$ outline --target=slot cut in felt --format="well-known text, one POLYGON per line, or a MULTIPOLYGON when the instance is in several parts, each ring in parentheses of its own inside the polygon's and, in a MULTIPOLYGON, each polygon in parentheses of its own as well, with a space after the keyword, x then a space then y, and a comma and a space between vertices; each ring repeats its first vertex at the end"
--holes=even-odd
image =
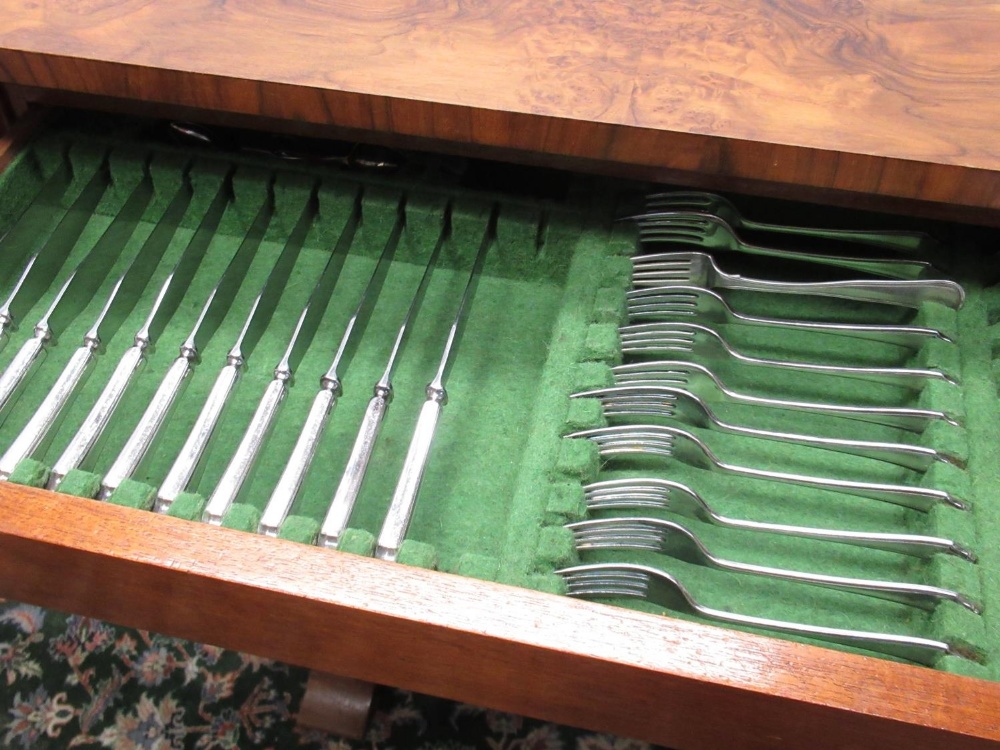
MULTIPOLYGON (((150 298, 186 246, 225 174, 233 170, 231 201, 178 310, 167 324, 116 414, 102 447, 79 471, 92 485, 111 464, 177 353, 209 291, 240 245, 264 201, 274 201, 274 215, 222 324, 209 341, 150 457, 111 501, 145 509, 181 446, 256 296, 308 201, 315 197, 319 210, 194 482, 170 507, 170 515, 197 521, 280 358, 299 314, 358 200, 363 214, 320 326, 299 368, 251 482, 226 516, 224 525, 253 533, 346 323, 393 227, 400 202, 405 205, 406 227, 357 351, 342 371, 343 389, 304 487, 279 536, 309 544, 322 521, 368 400, 448 212, 453 225, 394 376, 394 395, 369 474, 339 550, 370 556, 418 415, 493 204, 500 204, 497 230, 447 385, 449 394, 400 562, 555 592, 563 591, 555 569, 579 558, 562 523, 584 517, 581 484, 591 480, 654 473, 693 485, 720 513, 751 520, 865 530, 947 535, 977 550, 979 565, 941 556, 929 562, 888 553, 731 530, 683 520, 715 554, 731 559, 822 572, 953 586, 987 605, 982 618, 944 602, 933 613, 866 597, 722 573, 650 553, 589 553, 585 559, 630 559, 671 570, 707 605, 764 617, 957 640, 986 652, 985 666, 947 658, 939 667, 1000 680, 996 665, 1000 652, 1000 545, 989 543, 1000 534, 1000 429, 990 295, 980 282, 982 257, 975 247, 958 248, 957 272, 970 297, 960 312, 925 304, 914 320, 943 329, 958 342, 917 352, 826 336, 726 329, 732 343, 762 356, 810 356, 837 361, 940 365, 961 376, 961 388, 936 383, 920 392, 869 383, 722 366, 716 369, 731 387, 764 395, 945 408, 962 417, 963 427, 938 424, 919 434, 842 420, 719 406, 720 417, 769 429, 913 442, 943 449, 967 462, 966 470, 938 466, 922 478, 900 468, 800 446, 749 440, 693 428, 725 460, 749 466, 942 487, 960 493, 973 507, 968 514, 940 507, 927 515, 866 499, 733 478, 672 462, 602 460, 589 441, 563 439, 567 431, 604 422, 598 404, 568 395, 612 383, 610 367, 622 360, 616 326, 622 322, 635 238, 630 228, 612 221, 622 185, 586 182, 561 203, 465 191, 448 175, 414 169, 392 177, 341 173, 142 142, 126 123, 122 134, 79 125, 40 138, 0 179, 0 228, 9 227, 60 165, 71 164, 73 177, 62 199, 39 214, 55 223, 107 155, 113 186, 75 241, 62 248, 68 258, 53 285, 0 353, 5 368, 65 274, 88 252, 148 168, 154 176, 154 196, 136 231, 81 309, 0 426, 0 442, 7 446, 37 406, 106 298, 110 281, 138 253, 185 175, 190 174, 191 204, 130 315, 107 337, 97 366, 44 449, 20 466, 10 480, 38 486, 81 422, 149 309, 150 298)), ((732 306, 752 314, 801 317, 822 312, 829 303, 735 293, 732 306)), ((837 308, 848 319, 898 322, 906 312, 848 303, 837 308)), ((662 609, 640 602, 618 602, 662 614, 662 609)), ((23 254, 23 238, 0 251, 23 254)))

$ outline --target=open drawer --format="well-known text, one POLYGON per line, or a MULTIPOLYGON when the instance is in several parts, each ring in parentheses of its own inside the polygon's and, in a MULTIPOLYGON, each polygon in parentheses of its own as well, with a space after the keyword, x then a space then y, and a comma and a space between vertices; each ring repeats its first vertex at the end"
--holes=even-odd
MULTIPOLYGON (((614 607, 569 599, 556 570, 579 561, 565 523, 585 517, 582 484, 606 474, 594 445, 562 436, 604 423, 596 401, 568 396, 603 385, 621 356, 618 335, 636 242, 633 227, 613 222, 622 196, 641 191, 642 185, 572 178, 558 199, 470 189, 432 158, 388 178, 180 148, 152 140, 144 122, 98 118, 91 123, 55 124, 14 154, 1 184, 7 228, 67 163, 74 175, 42 220, 57 224, 94 175, 108 169, 108 189, 68 246, 62 281, 78 259, 85 259, 148 177, 153 188, 131 234, 104 264, 86 262, 72 319, 8 411, 0 432, 4 450, 35 412, 133 257, 133 299, 49 441, 0 486, 0 595, 283 660, 334 673, 684 748, 720 746, 986 746, 1000 739, 1000 559, 991 541, 1000 530, 994 326, 998 309, 987 253, 975 233, 938 225, 961 260, 951 265, 969 293, 961 312, 926 305, 917 315, 952 334, 959 346, 928 346, 899 364, 940 366, 960 376, 962 385, 926 388, 911 401, 960 416, 962 425, 913 438, 960 455, 967 468, 943 467, 926 481, 970 500, 971 512, 940 507, 925 515, 860 502, 836 513, 817 501, 796 522, 835 525, 848 512, 853 523, 955 537, 977 552, 979 565, 945 555, 919 562, 886 553, 776 544, 733 548, 760 561, 835 562, 844 575, 900 576, 961 590, 985 604, 981 616, 944 601, 932 613, 836 593, 802 596, 797 588, 759 588, 706 575, 699 589, 774 617, 798 607, 864 629, 892 629, 954 640, 979 661, 947 655, 933 669, 666 616, 656 607, 614 607), (202 354, 150 460, 106 501, 93 501, 105 472, 148 403, 218 278, 270 202, 274 209, 226 315, 202 354), (52 492, 24 485, 43 485, 150 310, 157 288, 193 238, 213 198, 231 181, 232 199, 173 313, 96 450, 52 492), (358 349, 344 372, 344 388, 307 481, 278 539, 253 534, 344 327, 392 231, 402 204, 407 222, 358 349), (399 564, 370 558, 429 381, 484 234, 492 222, 496 229, 448 380, 449 395, 399 564), (252 478, 218 526, 198 522, 331 254, 345 253, 336 286, 252 478), (395 376, 395 396, 364 489, 338 551, 312 546, 369 397, 447 216, 451 225, 395 376), (271 269, 286 263, 275 304, 196 478, 166 514, 151 512, 158 485, 169 469, 271 269), (149 248, 163 214, 181 217, 154 257, 149 248), (178 214, 174 201, 185 190, 188 202, 178 214)), ((53 282, 0 353, 5 368, 60 286, 53 282)), ((752 483, 715 486, 716 496, 746 495, 750 509, 767 510, 768 492, 752 483)), ((6 247, 10 277, 29 255, 30 235, 13 231, 6 247)), ((821 346, 835 357, 865 356, 865 346, 821 346)), ((840 394, 863 399, 867 385, 840 394)), ((764 344, 779 352, 787 339, 764 344)))

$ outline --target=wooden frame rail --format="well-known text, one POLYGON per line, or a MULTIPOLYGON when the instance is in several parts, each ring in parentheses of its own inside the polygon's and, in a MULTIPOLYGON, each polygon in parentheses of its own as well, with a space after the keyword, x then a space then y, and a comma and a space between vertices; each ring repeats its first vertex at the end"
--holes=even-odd
POLYGON ((17 486, 5 486, 0 494, 0 595, 270 657, 344 675, 682 748, 781 746, 785 747, 986 748, 1000 740, 1000 685, 863 657, 413 568, 17 486))

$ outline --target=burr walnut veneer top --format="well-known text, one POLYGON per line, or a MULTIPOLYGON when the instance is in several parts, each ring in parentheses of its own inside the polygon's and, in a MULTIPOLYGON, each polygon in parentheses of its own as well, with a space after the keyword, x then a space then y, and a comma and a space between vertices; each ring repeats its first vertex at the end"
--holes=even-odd
POLYGON ((992 209, 1000 209, 1000 149, 995 135, 1000 116, 1000 5, 974 0, 935 0, 914 4, 900 0, 761 0, 614 2, 438 2, 399 0, 381 3, 257 0, 155 3, 144 0, 0 1, 0 80, 33 86, 295 121, 637 167, 647 176, 677 179, 693 176, 815 188, 992 209))

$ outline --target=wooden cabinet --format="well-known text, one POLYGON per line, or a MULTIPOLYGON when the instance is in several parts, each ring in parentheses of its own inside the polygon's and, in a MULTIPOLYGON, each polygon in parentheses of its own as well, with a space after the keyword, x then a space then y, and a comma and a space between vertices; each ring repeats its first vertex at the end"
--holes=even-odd
MULTIPOLYGON (((341 3, 74 3, 0 3, 0 77, 15 99, 161 114, 309 135, 334 136, 506 160, 994 224, 1000 223, 1000 159, 994 127, 1000 119, 1000 13, 986 4, 872 2, 580 4, 487 3, 442 5, 413 2, 367 8, 341 3)), ((652 741, 675 747, 986 747, 1000 741, 1000 684, 373 560, 21 487, 0 487, 0 595, 275 658, 321 670, 652 741)), ((28 116, 2 140, 5 159, 34 122, 28 116)), ((5 120, 21 108, 4 106, 5 120)))

